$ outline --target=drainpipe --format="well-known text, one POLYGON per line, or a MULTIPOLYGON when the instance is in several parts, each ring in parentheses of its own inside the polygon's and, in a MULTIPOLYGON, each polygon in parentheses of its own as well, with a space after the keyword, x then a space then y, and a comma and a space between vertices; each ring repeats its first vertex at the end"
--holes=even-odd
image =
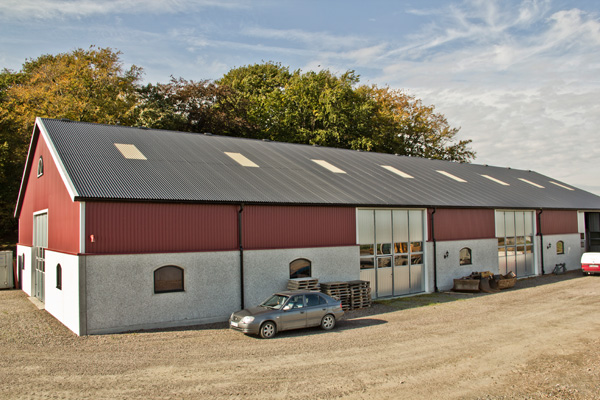
POLYGON ((244 209, 243 203, 241 203, 238 213, 238 239, 240 259, 240 291, 241 305, 241 309, 245 309, 244 296, 244 262, 243 243, 242 238, 243 240, 242 229, 242 213, 244 209))
POLYGON ((544 267, 544 247, 542 230, 541 221, 541 214, 543 213, 543 209, 540 209, 540 211, 537 215, 539 232, 538 233, 540 237, 541 258, 541 270, 543 276, 545 274, 544 267))
POLYGON ((433 256, 434 278, 434 290, 437 294, 438 290, 437 281, 437 246, 435 236, 434 214, 436 213, 436 208, 433 208, 433 210, 431 214, 431 228, 433 247, 433 256))

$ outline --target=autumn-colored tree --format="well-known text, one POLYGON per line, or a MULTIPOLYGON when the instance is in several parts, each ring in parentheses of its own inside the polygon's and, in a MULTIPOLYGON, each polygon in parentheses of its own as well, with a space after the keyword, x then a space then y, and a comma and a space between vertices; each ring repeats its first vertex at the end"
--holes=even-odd
POLYGON ((361 87, 365 92, 369 92, 378 105, 376 116, 375 129, 372 137, 373 151, 398 154, 435 159, 463 162, 469 162, 475 157, 475 153, 468 147, 472 140, 462 140, 455 142, 459 128, 451 128, 446 118, 441 114, 435 112, 435 107, 424 105, 421 100, 409 95, 402 91, 385 87, 381 88, 374 86, 372 87, 361 87))
POLYGON ((208 132, 231 136, 256 136, 256 128, 245 118, 247 106, 247 101, 228 86, 219 85, 207 80, 197 82, 172 78, 169 84, 149 84, 139 89, 140 100, 134 111, 138 125, 153 128, 166 129, 200 133, 208 132))
POLYGON ((36 117, 67 118, 72 120, 113 124, 131 124, 135 121, 132 111, 137 101, 137 90, 142 71, 136 65, 124 70, 119 53, 107 48, 90 47, 86 50, 80 49, 56 55, 43 55, 36 59, 26 61, 19 72, 3 70, 0 76, 0 169, 0 238, 14 238, 16 224, 12 217, 29 142, 36 117))

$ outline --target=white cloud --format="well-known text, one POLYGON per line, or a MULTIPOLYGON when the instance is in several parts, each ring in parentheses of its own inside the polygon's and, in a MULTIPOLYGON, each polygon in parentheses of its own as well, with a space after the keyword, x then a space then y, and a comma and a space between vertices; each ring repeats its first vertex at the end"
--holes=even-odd
POLYGON ((391 50, 383 58, 382 74, 376 80, 401 88, 406 88, 445 115, 453 126, 461 127, 460 139, 473 139, 472 148, 478 153, 475 162, 524 169, 531 169, 571 184, 600 194, 600 180, 597 176, 597 161, 600 157, 597 129, 600 124, 600 83, 597 78, 600 74, 600 22, 598 15, 577 9, 556 10, 549 1, 522 1, 518 7, 500 7, 500 2, 470 1, 439 12, 412 11, 419 15, 432 17, 433 21, 421 31, 410 36, 411 43, 391 50))
POLYGON ((243 29, 241 34, 266 39, 273 39, 282 40, 299 43, 309 46, 314 49, 325 49, 332 51, 339 49, 347 49, 362 46, 368 43, 366 39, 351 35, 345 36, 336 35, 326 32, 313 32, 297 29, 276 29, 254 26, 243 29))
POLYGON ((8 20, 17 19, 25 20, 36 19, 48 19, 81 18, 96 15, 158 13, 181 13, 208 7, 231 8, 240 8, 247 7, 246 3, 236 0, 115 0, 1 0, 0 5, 0 19, 8 20))

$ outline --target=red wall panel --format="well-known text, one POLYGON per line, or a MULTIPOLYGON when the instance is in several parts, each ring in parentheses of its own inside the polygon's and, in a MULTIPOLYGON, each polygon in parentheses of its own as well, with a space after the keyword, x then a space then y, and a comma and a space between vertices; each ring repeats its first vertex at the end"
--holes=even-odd
MULTIPOLYGON (((577 211, 573 211, 569 210, 565 211, 553 210, 543 210, 540 216, 541 222, 541 230, 542 234, 563 234, 578 233, 578 226, 577 211)), ((538 226, 538 233, 540 230, 540 226, 538 226)))
POLYGON ((238 248, 237 221, 237 205, 224 205, 112 202, 86 202, 85 208, 86 222, 86 253, 122 254, 127 253, 176 252, 234 250, 238 248), (94 235, 94 242, 91 242, 91 235, 94 235))
MULTIPOLYGON (((104 202, 86 202, 86 253, 97 254, 111 254, 186 251, 217 251, 238 249, 238 205, 182 204, 104 202), (93 234, 95 242, 90 242, 93 234)), ((354 245, 356 240, 355 229, 355 208, 330 207, 245 206, 242 215, 244 249, 265 249, 354 245)))
MULTIPOLYGON (((434 216, 435 239, 439 241, 452 240, 483 239, 495 237, 495 214, 493 209, 436 209, 434 216)), ((429 240, 432 240, 432 231, 431 222, 433 209, 428 210, 428 222, 429 240)))
POLYGON ((48 209, 48 249, 69 253, 79 253, 79 203, 72 201, 44 140, 40 134, 37 140, 32 160, 33 162, 24 192, 19 219, 19 243, 28 246, 33 246, 33 213, 42 210, 48 209), (41 155, 44 163, 44 174, 37 178, 37 165, 41 155))
POLYGON ((245 206, 243 213, 243 225, 244 249, 292 248, 356 245, 356 212, 354 208, 348 207, 321 207, 299 206, 245 206))

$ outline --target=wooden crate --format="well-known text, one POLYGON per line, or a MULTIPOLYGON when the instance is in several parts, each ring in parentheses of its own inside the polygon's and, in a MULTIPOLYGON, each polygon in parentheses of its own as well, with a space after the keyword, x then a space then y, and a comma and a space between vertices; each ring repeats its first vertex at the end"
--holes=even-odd
POLYGON ((498 287, 498 289, 505 289, 510 288, 515 286, 517 279, 518 278, 502 278, 504 279, 500 279, 497 281, 498 287))

